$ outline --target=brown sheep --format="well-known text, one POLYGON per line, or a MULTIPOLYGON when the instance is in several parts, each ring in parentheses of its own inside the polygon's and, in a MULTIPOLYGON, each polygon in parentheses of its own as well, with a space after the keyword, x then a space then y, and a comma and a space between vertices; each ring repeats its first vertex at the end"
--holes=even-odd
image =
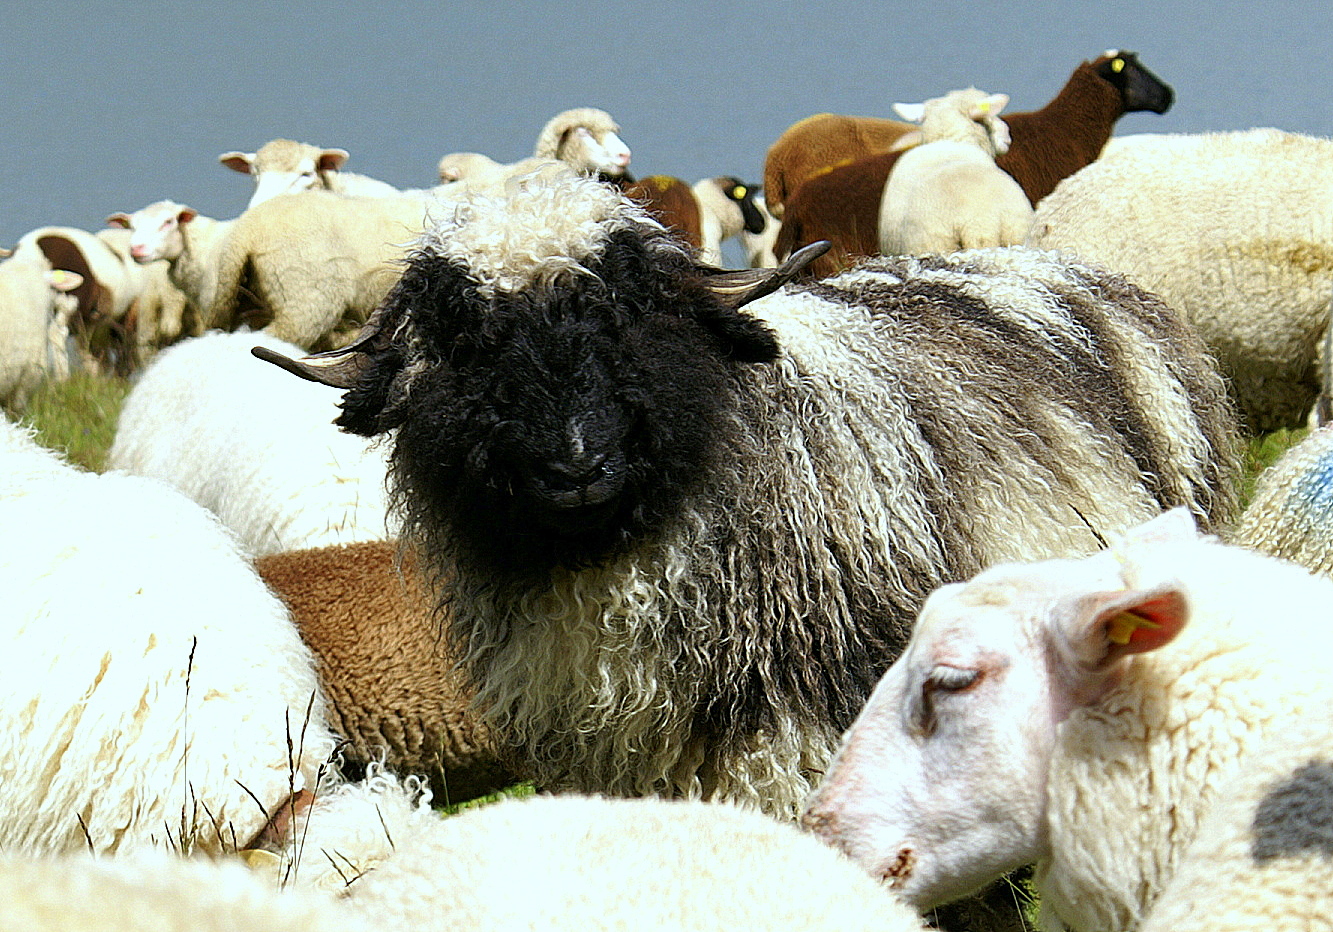
POLYGON ((849 116, 822 112, 803 119, 789 126, 769 148, 764 165, 763 188, 769 212, 775 217, 783 218, 786 203, 798 188, 811 178, 839 165, 845 165, 871 155, 910 147, 917 127, 913 123, 884 118, 849 116))
POLYGON ((258 558, 254 565, 268 587, 286 604, 305 642, 316 656, 320 678, 329 703, 331 727, 350 742, 343 755, 348 764, 363 765, 384 753, 390 770, 428 775, 436 802, 456 802, 491 793, 517 781, 500 762, 489 730, 468 708, 472 694, 441 638, 431 604, 409 557, 399 566, 395 542, 375 541, 275 553, 258 558))
MULTIPOLYGON (((1116 122, 1124 113, 1146 110, 1163 114, 1173 101, 1173 91, 1139 63, 1134 53, 1112 50, 1077 67, 1061 91, 1040 110, 1004 117, 1011 134, 1010 149, 995 162, 1016 180, 1034 207, 1059 181, 1094 161, 1110 137, 1116 122)), ((808 273, 823 277, 845 268, 855 257, 878 254, 878 210, 885 182, 900 153, 888 152, 830 169, 809 180, 789 198, 774 252, 779 260, 812 241, 829 240, 833 249, 809 266, 808 273)))

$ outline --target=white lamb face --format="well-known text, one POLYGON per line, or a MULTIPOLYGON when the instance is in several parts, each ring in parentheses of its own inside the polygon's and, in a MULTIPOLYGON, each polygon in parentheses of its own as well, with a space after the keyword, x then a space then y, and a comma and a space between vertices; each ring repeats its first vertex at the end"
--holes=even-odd
POLYGON ((826 778, 807 805, 804 824, 886 882, 917 909, 927 909, 958 898, 1047 853, 1046 788, 1059 725, 1077 705, 1095 702, 1116 682, 1126 656, 1168 643, 1183 623, 1183 598, 1173 591, 1126 588, 1115 555, 1105 552, 1088 558, 996 567, 966 583, 942 587, 927 599, 909 646, 873 691, 870 700, 847 734, 826 778))
POLYGON ((107 223, 130 230, 129 251, 131 256, 137 263, 146 264, 161 259, 171 260, 180 256, 185 248, 180 225, 188 223, 198 215, 194 210, 171 201, 157 202, 131 214, 118 213, 108 217, 107 223))
POLYGON ((617 133, 607 130, 598 137, 585 128, 581 127, 575 131, 581 138, 587 164, 591 167, 594 172, 616 177, 624 174, 631 161, 631 151, 617 133))

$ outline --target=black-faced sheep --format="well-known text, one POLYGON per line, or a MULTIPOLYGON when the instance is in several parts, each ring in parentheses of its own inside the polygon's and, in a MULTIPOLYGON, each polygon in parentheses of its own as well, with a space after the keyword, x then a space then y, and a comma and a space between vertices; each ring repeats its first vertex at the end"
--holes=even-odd
MULTIPOLYGON (((1139 63, 1136 54, 1112 50, 1077 67, 1061 91, 1040 110, 1005 116, 1011 138, 1009 150, 995 162, 1015 179, 1033 206, 1053 190, 1057 183, 1095 160, 1112 134, 1115 123, 1124 113, 1140 111, 1165 112, 1173 101, 1173 91, 1139 63)), ((893 151, 832 168, 810 180, 789 196, 775 251, 779 260, 806 244, 824 239, 832 243, 832 250, 809 268, 815 275, 833 274, 858 257, 878 253, 878 212, 883 188, 900 154, 893 151)))
POLYGON ((1315 898, 1323 926, 1333 902, 1329 836, 1333 631, 1329 624, 1333 582, 1297 566, 1199 535, 1185 512, 1160 515, 1091 557, 992 567, 967 582, 940 588, 925 603, 910 646, 877 687, 810 802, 804 822, 920 909, 962 895, 1011 868, 1034 861, 1043 912, 1059 920, 1048 927, 1117 932, 1185 927, 1147 921, 1163 892, 1172 891, 1171 919, 1178 922, 1193 896, 1204 895, 1190 929, 1318 928, 1284 920, 1284 897, 1295 909, 1315 898), (1253 925, 1221 912, 1245 876, 1256 878, 1238 891, 1264 914, 1253 925))
POLYGON ((717 266, 722 264, 721 243, 746 231, 755 234, 764 232, 765 220, 754 204, 756 190, 735 177, 725 176, 703 179, 692 186, 673 176, 655 175, 619 185, 625 194, 645 207, 650 214, 678 234, 696 251, 701 261, 717 266))
POLYGON ((1120 279, 1027 249, 973 251, 946 258, 887 260, 831 281, 769 293, 794 271, 720 273, 697 264, 678 240, 612 188, 564 173, 529 179, 496 198, 474 197, 425 235, 396 288, 360 337, 346 350, 285 364, 296 373, 347 389, 338 424, 366 436, 392 431, 391 482, 408 534, 424 561, 489 721, 543 787, 745 800, 791 816, 874 683, 905 641, 916 609, 930 589, 1002 558, 1088 551, 1107 533, 1175 504, 1188 504, 1205 523, 1231 515, 1234 429, 1222 382, 1196 340, 1163 304, 1120 279))

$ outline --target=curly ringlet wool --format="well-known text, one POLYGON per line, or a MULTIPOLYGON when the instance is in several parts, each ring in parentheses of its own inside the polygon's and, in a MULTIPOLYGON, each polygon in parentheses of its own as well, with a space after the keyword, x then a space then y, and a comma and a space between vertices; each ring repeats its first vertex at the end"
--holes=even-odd
POLYGON ((906 640, 911 620, 928 591, 998 560, 1091 551, 1108 534, 1175 504, 1187 504, 1205 525, 1228 518, 1233 508, 1234 425, 1222 383, 1197 341, 1166 306, 1117 277, 1029 249, 990 250, 924 259, 884 259, 832 280, 780 291, 737 311, 720 303, 684 249, 628 202, 618 202, 593 182, 549 175, 471 204, 416 251, 400 283, 351 352, 357 366, 339 423, 357 433, 397 432, 391 457, 396 506, 434 576, 487 717, 543 787, 732 799, 793 816, 879 676, 906 640), (617 461, 577 494, 619 480, 610 502, 570 508, 568 529, 533 504, 543 500, 532 476, 591 447, 617 461), (517 549, 526 557, 507 566, 496 555, 517 549), (608 420, 598 434, 591 411, 608 420))

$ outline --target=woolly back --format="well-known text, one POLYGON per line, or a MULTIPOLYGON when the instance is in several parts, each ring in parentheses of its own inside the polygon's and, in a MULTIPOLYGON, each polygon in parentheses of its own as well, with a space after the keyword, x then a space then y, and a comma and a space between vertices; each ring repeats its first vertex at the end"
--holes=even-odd
POLYGON ((1240 768, 1272 738, 1280 737, 1311 715, 1325 715, 1332 699, 1333 636, 1328 606, 1333 603, 1333 583, 1293 565, 1242 548, 1203 539, 1116 547, 1112 556, 1127 588, 1169 584, 1187 593, 1190 620, 1178 637, 1165 648, 1130 659, 1117 686, 1095 704, 1075 711, 1062 725, 1052 761, 1048 809, 1052 856, 1037 874, 1044 904, 1072 928, 1136 928, 1143 921, 1216 801, 1221 800, 1240 768))

